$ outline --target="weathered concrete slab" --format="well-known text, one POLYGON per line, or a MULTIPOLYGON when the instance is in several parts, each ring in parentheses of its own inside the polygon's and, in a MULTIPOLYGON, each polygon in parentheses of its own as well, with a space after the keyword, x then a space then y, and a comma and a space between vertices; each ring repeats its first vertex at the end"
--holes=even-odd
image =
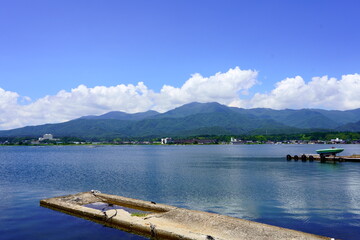
POLYGON ((300 240, 323 239, 331 239, 331 238, 315 235, 245 220, 222 215, 185 209, 162 204, 95 192, 86 192, 77 194, 40 200, 40 205, 46 207, 97 222, 105 225, 123 230, 155 239, 212 240, 239 240, 294 239, 300 240), (99 202, 106 203, 108 207, 101 209, 96 209, 84 206, 85 205, 99 202), (132 214, 120 207, 147 211, 147 215, 141 214, 132 214))

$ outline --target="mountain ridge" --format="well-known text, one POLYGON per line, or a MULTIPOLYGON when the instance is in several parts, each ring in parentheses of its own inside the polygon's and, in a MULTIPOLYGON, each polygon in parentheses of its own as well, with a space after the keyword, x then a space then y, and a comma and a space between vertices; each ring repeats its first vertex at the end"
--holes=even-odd
POLYGON ((159 113, 155 111, 150 111, 132 114, 116 111, 109 112, 98 116, 86 116, 65 122, 54 124, 47 124, 0 131, 0 137, 7 137, 40 136, 46 133, 51 133, 56 137, 69 136, 89 138, 98 137, 108 138, 123 137, 152 137, 204 135, 225 135, 258 134, 297 133, 313 131, 338 131, 342 130, 351 131, 359 131, 360 119, 360 109, 342 111, 334 110, 308 109, 293 110, 289 109, 279 110, 275 110, 267 108, 262 108, 246 109, 226 106, 215 102, 209 103, 201 103, 193 102, 163 113, 159 113))
POLYGON ((98 116, 94 115, 90 115, 81 117, 78 119, 107 119, 126 120, 140 120, 160 114, 161 113, 151 110, 149 110, 149 111, 131 114, 129 113, 118 111, 112 111, 98 116))

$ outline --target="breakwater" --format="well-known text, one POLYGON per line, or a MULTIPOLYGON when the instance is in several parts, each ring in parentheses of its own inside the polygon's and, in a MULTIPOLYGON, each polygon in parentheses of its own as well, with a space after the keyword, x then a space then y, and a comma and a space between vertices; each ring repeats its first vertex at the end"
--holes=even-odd
POLYGON ((95 191, 94 191, 46 199, 40 201, 41 206, 47 207, 90 220, 112 227, 146 236, 152 239, 213 240, 257 240, 275 239, 282 240, 294 239, 305 240, 330 240, 331 238, 306 233, 245 220, 212 213, 197 211, 135 199, 127 198, 120 196, 105 194, 95 191), (122 207, 141 210, 141 214, 133 214, 121 208, 122 207), (104 208, 98 209, 91 207, 91 204, 98 205, 105 204, 104 208))

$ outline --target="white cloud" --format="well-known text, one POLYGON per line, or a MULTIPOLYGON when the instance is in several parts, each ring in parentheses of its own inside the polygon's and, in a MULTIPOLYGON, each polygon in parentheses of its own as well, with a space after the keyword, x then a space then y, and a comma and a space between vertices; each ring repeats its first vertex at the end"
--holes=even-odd
POLYGON ((82 84, 69 92, 63 90, 52 96, 46 96, 32 103, 26 104, 18 104, 19 96, 17 93, 0 90, 0 110, 2 114, 0 121, 0 129, 7 129, 31 125, 60 122, 66 121, 86 115, 97 115, 112 111, 122 111, 130 113, 143 112, 151 109, 163 112, 184 104, 195 101, 202 102, 216 101, 224 104, 228 104, 235 99, 239 99, 238 95, 239 91, 245 91, 252 87, 256 82, 257 72, 249 70, 241 70, 237 67, 225 73, 217 73, 213 76, 208 77, 204 77, 199 74, 195 74, 189 79, 184 84, 181 88, 177 88, 165 85, 158 94, 152 91, 141 81, 136 85, 129 84, 127 85, 122 84, 110 87, 100 86, 89 88, 82 84))
POLYGON ((321 77, 314 77, 310 82, 306 83, 302 77, 298 76, 294 78, 288 78, 277 83, 274 89, 268 94, 256 93, 252 99, 246 103, 248 107, 264 107, 276 109, 293 108, 291 109, 310 108, 337 109, 342 110, 360 108, 360 97, 359 93, 360 89, 360 74, 350 74, 348 75, 343 75, 341 79, 339 80, 325 76, 321 77))
MULTIPOLYGON (((12 126, 12 125, 9 120, 14 116, 16 116, 17 103, 19 96, 17 93, 9 91, 3 90, 5 89, 0 88, 0 123, 2 128, 8 128, 12 126)), ((14 121, 16 121, 15 118, 14 121)))
POLYGON ((165 111, 184 104, 192 102, 218 102, 227 105, 231 104, 234 100, 238 100, 240 92, 245 92, 257 83, 256 77, 258 72, 250 70, 242 70, 238 67, 234 68, 225 73, 216 73, 215 75, 208 77, 204 77, 197 73, 192 75, 190 79, 187 80, 181 88, 177 88, 166 85, 161 89, 160 93, 155 95, 155 101, 156 107, 153 109, 160 111, 165 111))
POLYGON ((54 96, 47 96, 38 100, 35 102, 21 108, 21 112, 24 114, 29 113, 35 113, 47 122, 61 122, 86 115, 101 114, 111 111, 123 111, 131 113, 146 111, 151 107, 151 102, 148 96, 149 92, 146 86, 141 82, 136 85, 137 86, 131 84, 127 85, 119 85, 110 87, 98 86, 93 88, 89 88, 84 85, 81 85, 69 92, 63 90, 59 92, 54 96))
POLYGON ((0 88, 0 109, 4 109, 10 106, 16 105, 17 104, 17 100, 19 96, 17 93, 9 91, 5 91, 4 89, 0 88))
POLYGON ((164 85, 159 92, 155 92, 147 87, 142 81, 135 85, 130 84, 126 85, 122 84, 110 87, 100 86, 92 88, 81 85, 69 91, 63 90, 52 96, 46 96, 33 102, 27 97, 22 97, 15 93, 0 88, 0 129, 10 129, 25 126, 61 122, 87 115, 99 115, 111 111, 122 111, 130 113, 141 112, 152 110, 163 112, 190 102, 218 102, 230 106, 249 108, 258 107, 266 107, 276 109, 290 108, 295 109, 303 108, 352 109, 360 107, 360 74, 345 75, 339 80, 325 76, 312 78, 307 84, 302 77, 287 78, 277 83, 271 93, 257 93, 245 99, 241 97, 257 83, 257 72, 252 70, 242 70, 237 67, 224 73, 218 73, 209 77, 205 77, 197 73, 192 75, 181 87, 177 88, 172 86, 164 85))

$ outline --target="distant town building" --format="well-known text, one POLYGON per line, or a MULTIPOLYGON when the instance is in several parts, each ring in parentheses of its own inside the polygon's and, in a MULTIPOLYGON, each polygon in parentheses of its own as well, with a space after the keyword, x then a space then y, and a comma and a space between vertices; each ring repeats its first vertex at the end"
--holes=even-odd
POLYGON ((44 134, 42 138, 41 136, 38 140, 38 141, 42 141, 47 140, 56 141, 60 139, 55 139, 52 134, 44 134))
POLYGON ((48 140, 53 140, 53 135, 51 134, 44 134, 42 138, 41 136, 39 139, 39 141, 48 140))
POLYGON ((230 144, 243 144, 244 142, 244 141, 237 139, 233 137, 231 137, 230 144))
POLYGON ((340 143, 344 143, 345 141, 342 139, 337 138, 335 139, 331 139, 330 142, 334 144, 340 143))
POLYGON ((162 138, 161 140, 161 144, 168 144, 173 142, 172 138, 162 138))

